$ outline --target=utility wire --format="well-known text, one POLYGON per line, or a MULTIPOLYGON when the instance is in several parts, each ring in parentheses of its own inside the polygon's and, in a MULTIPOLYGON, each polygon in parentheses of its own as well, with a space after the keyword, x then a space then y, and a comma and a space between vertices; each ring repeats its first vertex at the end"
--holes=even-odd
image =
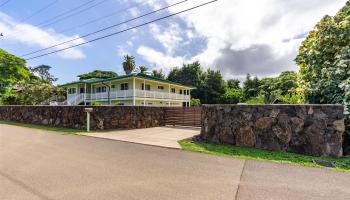
POLYGON ((42 22, 36 25, 36 26, 40 26, 44 24, 48 23, 62 16, 64 16, 87 5, 92 3, 97 0, 90 0, 86 2, 82 4, 81 4, 78 6, 63 12, 57 15, 42 22))
POLYGON ((86 34, 82 36, 78 37, 72 39, 55 45, 45 48, 41 49, 36 51, 30 52, 21 56, 22 57, 34 54, 40 52, 59 46, 63 44, 69 43, 73 41, 75 41, 79 39, 85 38, 89 36, 93 35, 106 30, 119 26, 144 17, 161 11, 175 6, 183 3, 188 1, 189 0, 184 0, 167 6, 142 15, 125 21, 121 22, 117 24, 112 25, 96 31, 86 34))
POLYGON ((106 15, 90 21, 84 23, 79 25, 77 25, 73 27, 67 28, 57 32, 60 34, 68 32, 72 30, 73 30, 86 26, 95 22, 100 21, 102 20, 118 14, 129 10, 133 8, 137 8, 146 3, 146 1, 143 2, 135 4, 126 8, 118 10, 118 11, 110 13, 111 14, 106 15))
POLYGON ((41 8, 35 12, 25 18, 20 21, 20 22, 24 22, 39 14, 45 10, 49 8, 58 2, 60 0, 54 0, 54 1, 41 8))
POLYGON ((5 3, 0 4, 0 7, 2 7, 11 1, 12 0, 8 0, 4 2, 5 3))
POLYGON ((46 24, 45 24, 41 26, 42 28, 45 27, 49 26, 64 20, 79 14, 86 11, 98 6, 101 4, 102 4, 108 1, 109 0, 103 0, 105 1, 101 1, 86 8, 76 12, 73 12, 73 13, 58 19, 50 23, 46 24))
POLYGON ((63 51, 76 47, 90 43, 103 39, 131 30, 144 26, 151 24, 155 22, 159 21, 187 12, 207 5, 219 1, 217 0, 213 0, 187 9, 171 14, 151 21, 134 26, 117 32, 110 34, 91 40, 81 43, 65 48, 54 51, 40 55, 26 59, 26 60, 30 60, 38 58, 45 56, 63 51))

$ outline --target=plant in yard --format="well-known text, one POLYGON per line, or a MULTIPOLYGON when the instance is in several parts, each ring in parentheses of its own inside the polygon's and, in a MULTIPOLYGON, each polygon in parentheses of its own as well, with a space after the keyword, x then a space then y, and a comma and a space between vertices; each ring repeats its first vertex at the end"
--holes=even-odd
POLYGON ((200 99, 198 99, 192 98, 191 100, 191 104, 190 102, 191 106, 200 106, 201 104, 200 99))
POLYGON ((94 106, 102 106, 102 103, 100 102, 95 101, 91 101, 91 105, 94 106))

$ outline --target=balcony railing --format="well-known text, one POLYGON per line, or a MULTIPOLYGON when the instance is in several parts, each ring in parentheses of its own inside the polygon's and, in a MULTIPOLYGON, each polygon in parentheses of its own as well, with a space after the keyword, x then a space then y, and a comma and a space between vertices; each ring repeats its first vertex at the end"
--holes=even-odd
MULTIPOLYGON (((190 100, 190 95, 179 94, 163 92, 154 91, 136 90, 135 91, 135 97, 140 98, 164 99, 181 100, 190 100)), ((134 94, 134 90, 126 90, 122 91, 118 90, 119 91, 111 91, 110 94, 109 98, 113 100, 114 99, 133 98, 134 94)), ((107 100, 108 98, 108 92, 103 92, 105 93, 87 93, 86 95, 86 99, 89 100, 107 100)))

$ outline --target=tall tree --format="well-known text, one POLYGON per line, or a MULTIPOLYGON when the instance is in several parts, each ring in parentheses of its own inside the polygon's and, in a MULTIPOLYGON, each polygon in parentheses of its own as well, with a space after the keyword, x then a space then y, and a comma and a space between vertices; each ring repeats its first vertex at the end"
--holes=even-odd
POLYGON ((130 74, 135 68, 136 64, 135 63, 135 58, 132 56, 127 55, 125 56, 124 57, 123 68, 126 74, 130 74))
POLYGON ((165 75, 163 73, 162 69, 158 70, 153 70, 152 72, 154 77, 159 77, 157 78, 165 79, 165 75))
POLYGON ((19 83, 23 82, 28 81, 30 76, 30 72, 28 68, 25 65, 25 60, 17 57, 9 53, 2 49, 0 49, 0 83, 4 86, 10 86, 19 83))
POLYGON ((177 82, 182 84, 192 86, 197 86, 201 84, 202 78, 203 73, 199 62, 195 62, 191 64, 185 64, 180 68, 178 68, 178 67, 171 70, 169 74, 167 79, 171 81, 177 82))
POLYGON ((251 78, 251 75, 249 74, 248 73, 246 79, 243 84, 243 88, 244 98, 247 100, 258 96, 260 91, 259 86, 260 86, 260 82, 258 78, 257 77, 251 78))
POLYGON ((305 41, 304 40, 301 46, 296 61, 300 68, 301 85, 305 92, 307 98, 310 103, 341 103, 345 105, 347 120, 347 137, 344 148, 350 155, 350 70, 350 0, 346 4, 334 17, 330 16, 325 16, 309 34, 305 41))
POLYGON ((240 81, 236 79, 229 79, 227 82, 227 84, 228 88, 233 89, 239 89, 240 87, 240 81))
POLYGON ((28 81, 30 77, 30 73, 29 69, 25 66, 25 60, 24 60, 13 55, 2 49, 0 49, 0 103, 4 101, 5 98, 13 98, 13 95, 15 95, 14 91, 12 89, 15 85, 24 83, 28 81))
POLYGON ((141 73, 143 73, 147 71, 149 69, 145 66, 140 66, 139 69, 141 73))
POLYGON ((197 91, 200 96, 201 102, 205 104, 212 104, 219 103, 221 97, 225 94, 226 90, 226 85, 220 72, 221 71, 216 71, 208 69, 204 76, 204 80, 199 86, 197 91))
POLYGON ((29 68, 32 73, 37 76, 41 79, 41 81, 48 83, 52 83, 58 80, 57 78, 56 78, 49 72, 51 68, 51 66, 45 65, 40 65, 38 66, 33 68, 29 68))
POLYGON ((78 75, 80 81, 81 80, 85 80, 93 78, 98 78, 103 79, 117 77, 118 75, 118 74, 112 71, 108 71, 94 70, 93 72, 85 73, 87 74, 78 75))

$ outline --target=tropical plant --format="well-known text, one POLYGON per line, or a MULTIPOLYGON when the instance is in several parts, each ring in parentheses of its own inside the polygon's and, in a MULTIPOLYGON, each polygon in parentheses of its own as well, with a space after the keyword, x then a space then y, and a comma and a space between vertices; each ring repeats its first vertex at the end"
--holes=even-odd
POLYGON ((125 56, 124 57, 124 62, 122 63, 123 67, 124 70, 126 74, 130 74, 135 68, 136 64, 135 66, 135 58, 132 56, 127 55, 125 56))
MULTIPOLYGON (((334 17, 330 16, 324 16, 321 20, 309 34, 305 41, 304 40, 301 46, 296 61, 300 68, 301 85, 306 95, 307 101, 311 103, 320 103, 324 104, 331 103, 342 103, 345 107, 345 113, 347 116, 347 127, 350 127, 350 0, 346 4, 334 17)), ((344 145, 345 151, 347 146, 350 154, 350 129, 347 128, 344 145)))

